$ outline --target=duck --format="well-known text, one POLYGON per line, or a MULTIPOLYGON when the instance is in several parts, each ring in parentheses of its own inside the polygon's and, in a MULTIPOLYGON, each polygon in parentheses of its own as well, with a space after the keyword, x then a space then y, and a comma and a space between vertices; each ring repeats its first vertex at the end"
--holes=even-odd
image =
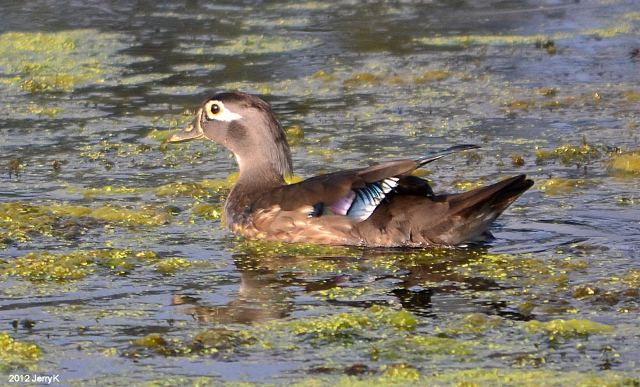
POLYGON ((225 202, 223 219, 230 231, 245 238, 296 243, 378 247, 401 247, 458 246, 489 241, 493 237, 488 229, 496 218, 534 183, 524 175, 514 176, 490 185, 460 193, 435 193, 427 181, 413 174, 417 169, 448 155, 479 148, 472 144, 455 145, 413 158, 390 160, 359 168, 343 170, 316 176, 291 184, 286 184, 286 178, 292 175, 292 158, 285 131, 268 103, 256 96, 240 92, 223 92, 206 99, 199 108, 192 122, 167 140, 170 144, 199 139, 209 140, 229 150, 234 156, 239 168, 239 175, 225 202))

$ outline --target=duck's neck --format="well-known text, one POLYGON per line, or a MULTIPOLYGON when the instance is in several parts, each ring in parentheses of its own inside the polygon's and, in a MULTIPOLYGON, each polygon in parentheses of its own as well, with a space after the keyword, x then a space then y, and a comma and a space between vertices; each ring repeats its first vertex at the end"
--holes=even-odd
MULTIPOLYGON (((226 221, 229 226, 239 223, 243 223, 247 217, 253 210, 252 205, 261 195, 285 184, 285 179, 283 173, 267 160, 258 158, 258 159, 264 162, 254 163, 247 163, 242 159, 236 156, 240 169, 240 173, 237 181, 230 193, 225 204, 225 213, 226 221)), ((289 172, 290 165, 286 171, 289 172)))

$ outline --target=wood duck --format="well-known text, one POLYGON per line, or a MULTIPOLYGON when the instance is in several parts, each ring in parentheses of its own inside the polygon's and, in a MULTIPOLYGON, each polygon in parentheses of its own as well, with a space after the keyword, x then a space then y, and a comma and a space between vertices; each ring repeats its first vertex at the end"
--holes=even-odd
POLYGON ((487 228, 513 201, 534 184, 522 174, 488 186, 457 194, 435 194, 426 180, 410 175, 414 170, 452 153, 478 148, 474 145, 458 145, 413 159, 393 160, 361 168, 347 170, 316 176, 294 184, 285 184, 285 177, 292 173, 291 155, 283 128, 276 118, 269 104, 255 96, 237 92, 228 92, 215 95, 203 103, 192 123, 167 141, 173 143, 202 138, 206 138, 229 149, 234 155, 240 170, 239 177, 224 206, 225 222, 232 231, 247 238, 335 245, 356 245, 390 247, 452 246, 481 241, 491 236, 487 228))

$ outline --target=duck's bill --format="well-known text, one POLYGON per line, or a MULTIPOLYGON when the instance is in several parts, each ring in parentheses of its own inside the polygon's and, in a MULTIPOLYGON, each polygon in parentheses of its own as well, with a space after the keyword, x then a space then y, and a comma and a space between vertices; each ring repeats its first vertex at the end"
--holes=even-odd
POLYGON ((203 137, 204 135, 199 122, 198 118, 200 115, 198 114, 195 120, 187 126, 181 131, 172 135, 167 141, 169 143, 176 143, 188 141, 198 139, 203 137))

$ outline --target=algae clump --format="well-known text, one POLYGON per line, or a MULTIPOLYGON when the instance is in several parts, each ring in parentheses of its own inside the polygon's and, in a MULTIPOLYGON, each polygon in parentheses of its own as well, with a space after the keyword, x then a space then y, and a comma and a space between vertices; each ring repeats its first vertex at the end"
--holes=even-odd
POLYGON ((445 70, 433 69, 435 70, 430 70, 426 71, 416 78, 415 82, 419 84, 426 83, 442 81, 450 77, 451 73, 445 70))
POLYGON ((161 273, 167 275, 173 274, 182 269, 187 268, 191 266, 191 262, 182 258, 169 258, 160 261, 156 265, 156 270, 161 273))
POLYGON ((382 368, 383 374, 379 381, 383 383, 392 383, 411 381, 418 381, 421 377, 420 372, 415 368, 409 365, 405 364, 397 364, 399 365, 383 366, 382 368))
POLYGON ((194 205, 191 210, 194 215, 204 218, 208 220, 218 220, 222 218, 223 213, 223 209, 221 205, 216 205, 204 203, 199 203, 194 205))
POLYGON ((238 331, 222 328, 215 328, 199 332, 192 341, 189 346, 190 352, 194 352, 202 355, 207 354, 222 354, 229 356, 239 347, 252 345, 257 341, 253 335, 247 331, 238 331))
POLYGON ((159 226, 170 222, 171 218, 170 214, 151 207, 143 207, 139 209, 133 209, 112 205, 99 206, 94 208, 85 206, 56 203, 48 205, 34 205, 21 202, 11 202, 7 203, 0 203, 0 231, 3 238, 3 244, 13 241, 21 244, 31 240, 34 235, 40 235, 48 237, 71 235, 78 232, 78 227, 85 228, 92 225, 86 219, 91 219, 121 226, 159 226))
POLYGON ((635 152, 621 153, 623 154, 614 155, 611 160, 609 166, 613 171, 626 173, 635 175, 640 174, 640 151, 633 151, 635 152))
POLYGON ((372 360, 384 359, 385 360, 412 359, 415 361, 420 361, 425 358, 432 358, 435 356, 454 356, 461 359, 466 358, 474 353, 473 349, 478 343, 474 341, 452 339, 454 338, 420 335, 411 335, 397 339, 385 340, 380 343, 376 343, 371 352, 372 360))
POLYGON ((573 191, 577 188, 582 188, 587 186, 588 184, 587 180, 583 179, 570 179, 552 178, 544 181, 539 184, 539 190, 549 195, 559 195, 569 193, 573 191))
MULTIPOLYGON (((170 214, 151 208, 131 209, 109 205, 93 208, 86 214, 80 216, 85 216, 115 224, 127 226, 157 226, 169 223, 171 218, 170 214)), ((54 213, 56 210, 54 207, 54 213)))
POLYGON ((291 334, 313 342, 328 342, 350 343, 360 337, 366 337, 375 333, 377 329, 392 328, 397 332, 412 331, 416 329, 418 322, 415 316, 409 312, 404 310, 397 311, 387 307, 374 306, 364 311, 347 312, 329 316, 323 316, 307 318, 294 321, 272 321, 260 325, 258 329, 273 332, 278 332, 282 334, 291 334))
POLYGON ((202 331, 191 340, 168 339, 157 333, 152 333, 132 341, 130 350, 124 353, 126 356, 137 358, 148 356, 154 354, 163 356, 198 355, 214 355, 228 357, 235 353, 238 348, 251 345, 256 342, 255 338, 248 332, 244 331, 235 331, 223 328, 215 328, 202 331))
MULTIPOLYGON (((474 45, 513 45, 536 44, 543 42, 572 39, 582 36, 596 36, 600 38, 610 38, 615 36, 632 32, 632 26, 628 23, 619 23, 614 26, 606 28, 581 30, 574 32, 560 32, 548 35, 473 35, 451 36, 424 37, 413 39, 418 43, 435 46, 459 46, 468 47, 474 45)), ((545 47, 550 54, 554 52, 545 47)))
POLYGON ((225 193, 230 190, 238 179, 239 173, 230 174, 226 179, 205 179, 198 182, 186 183, 188 182, 176 182, 163 185, 156 188, 155 191, 156 195, 160 197, 181 197, 204 198, 211 197, 225 193))
POLYGON ((36 282, 45 281, 54 281, 61 282, 81 279, 101 267, 118 274, 126 274, 142 263, 155 261, 159 259, 155 253, 150 251, 135 252, 130 250, 112 249, 114 250, 84 250, 67 253, 33 252, 7 261, 0 262, 0 276, 8 276, 17 277, 36 282))
POLYGON ((76 218, 91 218, 123 226, 156 226, 165 224, 170 221, 170 215, 150 207, 145 207, 138 209, 133 209, 112 205, 99 206, 94 208, 84 206, 63 204, 41 205, 32 205, 20 202, 14 202, 0 204, 0 209, 4 214, 0 221, 0 229, 6 229, 17 236, 18 241, 25 241, 29 239, 28 234, 35 232, 45 235, 51 235, 56 224, 63 218, 67 217, 76 218))
POLYGON ((72 30, 49 33, 33 32, 7 32, 0 34, 0 68, 4 68, 4 75, 9 76, 10 82, 25 91, 32 93, 69 92, 82 85, 103 82, 105 76, 116 69, 109 69, 109 59, 120 45, 119 40, 120 36, 116 34, 107 34, 87 29, 89 30, 72 30))
POLYGON ((274 241, 254 240, 243 240, 234 246, 234 250, 256 257, 277 256, 303 256, 307 257, 311 256, 330 257, 353 257, 358 255, 359 251, 356 248, 339 246, 319 245, 308 243, 287 243, 274 241))
POLYGON ((525 326, 528 333, 545 333, 552 339, 559 337, 568 338, 592 335, 593 334, 602 334, 614 332, 615 328, 611 326, 587 320, 570 319, 572 320, 552 320, 547 322, 533 321, 527 322, 525 326))
POLYGON ((469 334, 481 334, 490 329, 498 328, 503 325, 503 321, 500 317, 490 316, 480 313, 473 313, 467 315, 460 321, 446 329, 447 333, 456 335, 469 334))
POLYGON ((28 368, 40 359, 42 355, 42 351, 36 344, 24 343, 17 341, 6 332, 0 332, 0 371, 7 371, 16 368, 28 368))
POLYGON ((564 144, 552 150, 547 150, 536 148, 537 162, 540 163, 549 160, 558 160, 564 165, 584 164, 602 157, 602 151, 595 147, 584 142, 578 146, 570 144, 564 144))

